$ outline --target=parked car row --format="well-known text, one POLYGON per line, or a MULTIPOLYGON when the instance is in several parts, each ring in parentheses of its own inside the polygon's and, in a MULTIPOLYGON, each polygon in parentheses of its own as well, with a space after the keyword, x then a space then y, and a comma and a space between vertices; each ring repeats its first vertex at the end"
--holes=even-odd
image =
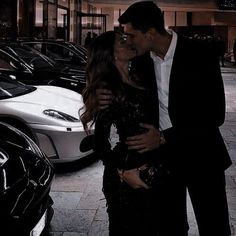
MULTIPOLYGON (((8 235, 40 236, 50 223, 53 213, 53 202, 50 196, 50 189, 54 174, 54 168, 53 163, 74 161, 88 156, 93 153, 92 148, 92 135, 88 136, 85 132, 79 117, 79 111, 83 104, 81 93, 85 85, 86 51, 82 49, 77 59, 72 59, 71 62, 62 55, 61 59, 51 58, 21 42, 0 42, 0 180, 0 208, 1 234, 8 235), (82 60, 78 61, 79 56, 82 60)), ((62 47, 68 47, 67 43, 60 42, 62 47)))
MULTIPOLYGON (((64 50, 70 50, 70 53, 77 52, 78 64, 65 65, 65 63, 59 64, 45 55, 31 47, 27 46, 30 41, 14 42, 0 42, 0 120, 12 125, 22 131, 38 144, 42 150, 52 162, 69 162, 89 156, 93 152, 91 142, 93 136, 87 136, 80 121, 79 114, 79 110, 83 106, 81 92, 85 85, 85 69, 87 58, 87 50, 68 42, 45 40, 41 46, 47 49, 52 45, 59 48, 55 51, 60 52, 60 46, 64 50)), ((40 41, 36 41, 38 46, 40 41)))
POLYGON ((88 142, 89 136, 86 135, 79 117, 79 110, 83 105, 81 95, 68 89, 54 86, 35 86, 25 85, 17 81, 17 78, 12 79, 5 75, 1 74, 0 77, 0 121, 4 121, 12 125, 22 131, 37 143, 43 152, 54 162, 67 162, 77 160, 88 155, 92 152, 91 147, 88 142))
POLYGON ((22 40, 18 40, 24 45, 27 45, 31 47, 32 47, 55 61, 59 63, 63 63, 65 65, 79 67, 77 66, 84 67, 85 67, 87 62, 87 49, 79 45, 74 44, 74 43, 61 40, 40 39, 36 39, 32 40, 20 39, 22 40))
POLYGON ((81 93, 86 84, 85 77, 85 63, 81 63, 77 65, 71 65, 63 63, 59 63, 29 46, 23 44, 19 42, 0 42, 0 72, 2 72, 13 75, 17 75, 18 80, 26 84, 35 85, 51 85, 58 86, 70 89, 75 91, 81 93))
POLYGON ((92 153, 91 146, 91 137, 87 137, 79 118, 79 109, 83 106, 82 99, 80 94, 85 85, 85 69, 87 57, 86 49, 68 42, 61 41, 43 40, 45 41, 34 41, 43 48, 47 49, 51 46, 56 47, 55 52, 60 52, 59 48, 63 48, 64 51, 71 50, 67 53, 77 52, 77 57, 81 60, 76 64, 64 65, 64 62, 59 64, 40 52, 28 46, 28 42, 32 47, 35 43, 30 41, 12 42, 0 42, 0 49, 0 121, 5 121, 24 132, 35 141, 47 156, 54 162, 67 162, 76 160, 86 156, 92 153))

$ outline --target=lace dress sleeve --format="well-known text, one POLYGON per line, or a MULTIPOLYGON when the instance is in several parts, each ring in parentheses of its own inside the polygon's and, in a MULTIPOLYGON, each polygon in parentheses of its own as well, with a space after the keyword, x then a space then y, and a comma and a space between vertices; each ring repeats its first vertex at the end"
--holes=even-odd
POLYGON ((113 103, 113 107, 111 104, 109 108, 103 111, 100 111, 97 117, 95 124, 94 139, 94 143, 93 148, 96 153, 101 160, 102 160, 104 165, 112 167, 117 168, 123 169, 124 167, 127 154, 127 146, 123 144, 121 144, 120 139, 120 134, 117 135, 119 135, 119 139, 118 141, 115 145, 111 145, 111 141, 110 136, 111 126, 114 125, 116 126, 117 121, 121 116, 121 112, 120 105, 116 104, 115 106, 113 103), (111 147, 114 146, 113 148, 111 147))
POLYGON ((113 118, 114 114, 112 113, 110 109, 106 109, 99 112, 96 119, 95 124, 94 139, 93 148, 96 153, 101 160, 102 160, 104 165, 114 165, 114 164, 111 159, 112 155, 111 145, 110 140, 110 133, 111 127, 113 123, 113 118))

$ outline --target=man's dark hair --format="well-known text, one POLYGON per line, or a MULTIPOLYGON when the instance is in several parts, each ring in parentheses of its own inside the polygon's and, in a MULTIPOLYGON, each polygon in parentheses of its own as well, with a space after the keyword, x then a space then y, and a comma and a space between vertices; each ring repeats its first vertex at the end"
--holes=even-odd
POLYGON ((161 9, 152 1, 141 1, 133 4, 129 6, 125 12, 120 16, 118 20, 120 24, 124 24, 131 23, 132 27, 136 30, 139 30, 144 33, 150 28, 154 28, 161 34, 165 32, 164 22, 164 18, 161 9))

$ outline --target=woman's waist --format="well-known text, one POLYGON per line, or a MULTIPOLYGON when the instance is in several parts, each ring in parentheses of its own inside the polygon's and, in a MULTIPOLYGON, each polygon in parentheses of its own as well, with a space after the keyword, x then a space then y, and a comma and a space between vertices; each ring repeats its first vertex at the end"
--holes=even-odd
POLYGON ((123 169, 131 169, 136 168, 148 163, 149 161, 149 156, 145 153, 146 154, 141 154, 133 151, 129 151, 126 156, 125 160, 123 164, 123 169))
POLYGON ((141 124, 149 124, 155 126, 157 125, 152 123, 154 122, 152 122, 148 120, 138 119, 139 120, 133 119, 131 119, 127 120, 123 119, 119 122, 117 122, 116 127, 117 127, 117 131, 119 135, 121 140, 123 141, 124 140, 128 137, 142 134, 147 132, 148 130, 148 129, 144 127, 143 128, 141 124))
POLYGON ((116 146, 114 149, 116 158, 120 159, 119 160, 120 166, 122 166, 123 169, 130 169, 138 167, 144 164, 150 163, 155 157, 155 152, 152 151, 143 153, 139 153, 138 151, 134 150, 128 150, 128 148, 126 144, 120 143, 116 145, 116 146))

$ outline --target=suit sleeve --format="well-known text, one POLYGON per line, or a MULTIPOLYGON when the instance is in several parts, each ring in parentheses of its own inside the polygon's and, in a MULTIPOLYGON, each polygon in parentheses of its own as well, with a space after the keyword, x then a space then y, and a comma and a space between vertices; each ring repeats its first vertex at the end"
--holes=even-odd
POLYGON ((197 130, 211 128, 215 128, 220 126, 223 124, 225 116, 225 98, 223 81, 219 64, 219 61, 212 47, 204 44, 184 44, 182 43, 176 50, 176 54, 174 62, 172 66, 172 78, 170 83, 169 96, 169 113, 173 126, 179 127, 182 129, 196 128, 197 130))

